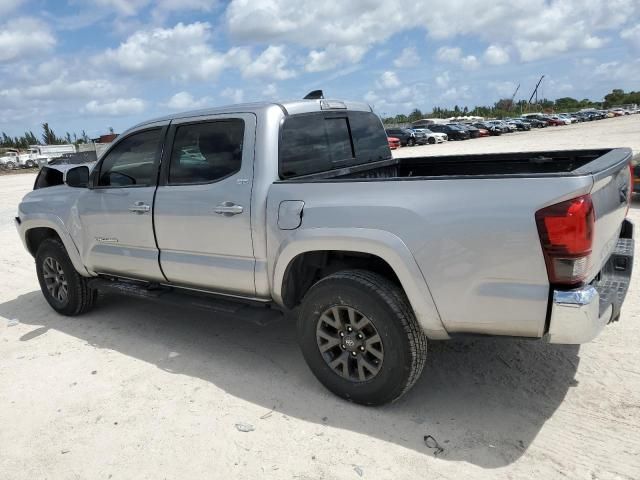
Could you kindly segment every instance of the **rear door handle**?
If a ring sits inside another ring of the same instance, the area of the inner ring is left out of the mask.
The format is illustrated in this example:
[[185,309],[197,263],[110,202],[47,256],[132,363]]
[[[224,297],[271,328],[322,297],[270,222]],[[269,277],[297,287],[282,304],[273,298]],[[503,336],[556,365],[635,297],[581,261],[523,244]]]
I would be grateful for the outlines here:
[[133,213],[141,214],[146,213],[150,211],[150,206],[146,204],[142,201],[138,201],[133,204],[133,205],[129,207],[129,211]]
[[226,201],[221,204],[215,207],[214,212],[226,216],[231,216],[243,213],[243,207],[239,205],[234,204],[234,202]]

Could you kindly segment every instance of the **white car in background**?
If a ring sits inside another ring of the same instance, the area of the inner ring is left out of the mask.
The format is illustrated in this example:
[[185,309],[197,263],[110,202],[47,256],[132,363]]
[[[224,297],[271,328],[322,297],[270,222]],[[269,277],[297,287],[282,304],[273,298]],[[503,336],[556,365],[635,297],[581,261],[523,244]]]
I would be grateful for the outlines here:
[[412,130],[419,133],[423,133],[427,136],[427,140],[429,144],[433,144],[442,143],[448,141],[448,135],[444,133],[434,132],[426,128],[413,128]]
[[562,122],[566,125],[570,125],[572,122],[572,120],[558,115],[553,115],[549,117],[551,118]]
[[576,123],[579,121],[577,119],[572,117],[569,114],[563,113],[556,115],[562,120],[568,120],[569,122],[569,124]]

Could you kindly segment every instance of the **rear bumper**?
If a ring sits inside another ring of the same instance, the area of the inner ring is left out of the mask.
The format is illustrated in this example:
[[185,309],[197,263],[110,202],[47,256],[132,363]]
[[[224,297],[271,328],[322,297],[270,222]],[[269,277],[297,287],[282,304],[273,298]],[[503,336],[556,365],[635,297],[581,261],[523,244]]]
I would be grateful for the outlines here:
[[608,323],[619,320],[620,311],[626,295],[630,281],[634,256],[633,225],[625,219],[616,248],[597,278],[591,284],[572,290],[566,291],[554,290],[552,297],[551,313],[548,333],[545,338],[549,343],[568,344],[579,344],[588,342],[594,339]]

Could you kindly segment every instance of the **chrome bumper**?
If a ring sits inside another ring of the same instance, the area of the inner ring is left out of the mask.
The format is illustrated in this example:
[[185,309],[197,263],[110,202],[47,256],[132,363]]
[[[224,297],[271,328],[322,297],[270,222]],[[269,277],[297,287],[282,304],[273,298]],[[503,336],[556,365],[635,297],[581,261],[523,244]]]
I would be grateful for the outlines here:
[[632,269],[634,252],[633,235],[633,225],[625,219],[617,246],[596,280],[590,284],[577,289],[566,291],[553,290],[549,329],[545,337],[549,343],[566,344],[579,344],[588,342],[594,339],[608,323],[619,320],[620,310],[626,295],[630,281]]
[[589,285],[579,289],[568,291],[554,291],[550,325],[548,334],[546,338],[549,343],[570,344],[579,344],[591,341],[599,334],[612,317],[613,306],[609,305],[601,316],[599,312],[600,306],[598,291],[593,286]]

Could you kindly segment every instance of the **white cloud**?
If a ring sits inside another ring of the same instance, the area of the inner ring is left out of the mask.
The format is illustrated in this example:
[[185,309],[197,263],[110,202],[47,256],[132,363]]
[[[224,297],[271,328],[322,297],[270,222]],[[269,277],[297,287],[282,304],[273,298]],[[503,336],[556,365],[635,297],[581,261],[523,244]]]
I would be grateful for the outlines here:
[[593,71],[593,75],[599,79],[604,80],[610,89],[611,81],[623,81],[629,79],[636,79],[640,77],[640,59],[630,62],[613,61],[600,64]]
[[462,50],[457,47],[445,47],[438,48],[436,55],[439,61],[446,62],[454,63],[459,62],[462,57]]
[[185,91],[181,91],[172,96],[166,104],[168,108],[176,110],[185,110],[201,108],[212,102],[209,97],[204,97],[197,99],[194,98],[193,95]]
[[496,45],[490,45],[486,50],[484,54],[484,58],[487,63],[491,65],[501,65],[507,63],[510,59],[508,51],[504,48],[500,46]]
[[120,15],[129,16],[135,15],[138,11],[149,3],[149,0],[93,0],[93,3],[98,7],[114,10]]
[[144,111],[145,105],[144,100],[137,98],[118,98],[118,99],[101,103],[95,100],[88,102],[85,107],[86,112],[100,116],[123,116],[141,113]]
[[634,26],[626,29],[622,31],[620,35],[623,39],[627,41],[633,46],[640,51],[640,22]]
[[282,80],[295,76],[295,72],[287,68],[287,57],[285,54],[283,46],[269,46],[253,61],[244,67],[243,71],[243,75],[247,77],[261,77],[272,78]]
[[421,60],[415,47],[411,47],[407,47],[403,49],[399,57],[394,60],[394,65],[399,68],[406,68],[414,66]]
[[224,54],[214,51],[208,43],[211,36],[209,23],[196,22],[186,25],[180,22],[172,28],[158,28],[138,31],[129,37],[115,49],[108,49],[105,53],[94,58],[94,63],[98,65],[104,62],[108,65],[112,65],[129,74],[136,74],[149,76],[160,75],[185,80],[193,79],[206,80],[213,80],[225,68],[227,59]]
[[447,87],[450,83],[450,79],[449,72],[445,71],[439,75],[436,76],[436,85],[441,88],[443,88]]
[[367,48],[355,46],[343,46],[329,45],[325,50],[311,50],[308,55],[307,61],[304,69],[309,72],[316,72],[328,70],[335,68],[346,63],[355,63],[360,62]]
[[[47,101],[56,100],[99,98],[112,96],[121,91],[121,88],[111,81],[103,78],[73,79],[65,69],[60,75],[46,83],[39,83],[21,88],[17,89],[21,98]],[[49,71],[49,66],[45,64],[40,70]]]
[[21,59],[49,51],[55,46],[56,40],[49,28],[48,25],[36,19],[24,17],[11,20],[5,24],[0,26],[0,62],[7,62]]
[[502,97],[511,97],[516,88],[516,84],[510,81],[490,81],[489,85],[496,93]]
[[244,90],[237,88],[226,88],[221,92],[221,96],[228,99],[232,101],[232,103],[237,104],[242,103],[244,98]]
[[272,99],[277,98],[278,94],[278,90],[276,85],[272,83],[267,85],[262,93],[263,98],[268,99]]
[[391,89],[399,87],[401,83],[397,76],[395,72],[391,71],[386,71],[382,74],[381,74],[377,83],[378,88]]
[[155,8],[168,12],[175,11],[197,10],[206,11],[211,11],[218,3],[217,1],[207,0],[158,0],[156,3]]
[[438,48],[436,55],[438,61],[461,65],[464,68],[470,70],[478,68],[480,65],[480,61],[473,55],[463,56],[462,50],[457,47],[445,47]]
[[[367,50],[401,32],[420,28],[435,39],[447,39],[463,35],[515,48],[522,60],[529,61],[576,49],[600,48],[606,41],[598,32],[623,27],[630,18],[637,18],[640,8],[639,0],[565,0],[561,1],[533,0],[518,2],[511,0],[493,0],[489,9],[484,3],[464,0],[433,0],[426,9],[423,3],[412,0],[398,0],[394,2],[369,2],[364,6],[359,2],[334,2],[329,9],[325,3],[314,0],[232,0],[226,11],[228,27],[232,37],[243,41],[285,44],[290,43],[318,50],[329,44],[359,46]],[[467,66],[476,66],[472,59],[466,59]]]
[[475,69],[479,67],[480,65],[480,61],[473,55],[469,55],[464,57],[460,60],[461,65],[466,69]]
[[440,101],[449,102],[449,104],[458,103],[463,103],[467,100],[471,98],[469,86],[465,85],[459,86],[453,86],[449,88],[439,97]]
[[3,0],[0,3],[0,16],[8,14],[14,11],[23,4],[25,0]]

